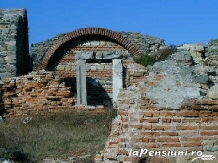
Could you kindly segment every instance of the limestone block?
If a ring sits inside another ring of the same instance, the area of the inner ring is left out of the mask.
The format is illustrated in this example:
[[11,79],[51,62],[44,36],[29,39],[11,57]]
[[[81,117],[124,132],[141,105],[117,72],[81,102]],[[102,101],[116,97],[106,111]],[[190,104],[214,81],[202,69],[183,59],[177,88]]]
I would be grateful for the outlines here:
[[197,75],[193,76],[193,80],[192,78],[193,82],[194,82],[207,84],[209,79],[208,75],[204,74],[206,75]]
[[180,51],[178,52],[174,54],[173,53],[173,58],[176,60],[183,61],[192,60],[191,55],[192,54],[188,51]]
[[78,59],[86,59],[84,60],[89,59],[94,59],[94,52],[92,51],[83,51],[85,52],[80,52],[76,53],[76,54],[75,58]]
[[111,52],[105,51],[98,51],[96,54],[96,59],[117,59],[122,57],[122,55],[121,51],[115,51]]
[[65,68],[66,71],[70,71],[71,70],[71,66],[70,65],[66,65]]
[[105,65],[105,69],[110,70],[112,69],[112,64],[108,65]]
[[99,70],[103,70],[105,68],[104,65],[101,64],[96,67],[98,71]]
[[77,60],[77,79],[76,77],[77,83],[77,100],[78,104],[82,104],[85,105],[87,104],[87,100],[86,85],[86,60]]
[[91,70],[97,70],[97,66],[93,65],[92,67],[91,65]]
[[90,41],[90,45],[93,46],[99,46],[100,42],[98,41]]
[[207,96],[212,99],[218,99],[218,89],[216,90],[211,90],[209,91]]
[[184,44],[181,46],[177,47],[177,49],[181,50],[184,49],[182,50],[194,51],[203,52],[204,50],[204,45],[200,43],[194,43],[192,44]]
[[204,53],[205,46],[204,48],[203,44],[199,43],[194,43],[196,44],[185,44],[176,48],[180,51],[182,50],[189,51],[191,55],[192,56],[194,61],[196,62],[194,63],[200,63],[198,62],[202,61],[202,53]]
[[65,65],[58,65],[56,68],[56,70],[65,70]]
[[123,68],[121,59],[113,59],[113,102],[115,106],[116,104],[116,103],[118,96],[119,93],[121,88],[123,87]]

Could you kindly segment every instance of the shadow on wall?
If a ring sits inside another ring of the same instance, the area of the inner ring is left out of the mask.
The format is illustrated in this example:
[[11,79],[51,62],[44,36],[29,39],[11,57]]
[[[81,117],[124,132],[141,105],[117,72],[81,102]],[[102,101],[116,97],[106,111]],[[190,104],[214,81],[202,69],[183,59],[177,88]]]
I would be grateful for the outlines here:
[[[87,104],[90,105],[95,105],[93,106],[100,105],[104,105],[107,109],[107,107],[110,108],[113,106],[112,101],[112,91],[111,89],[111,94],[108,93],[99,81],[100,80],[89,77],[86,77],[86,82],[87,100]],[[66,77],[61,80],[61,82],[65,82],[67,87],[70,87],[70,96],[76,98],[77,90],[76,81],[76,77]],[[109,83],[105,83],[112,89],[112,82],[107,82]]]
[[70,87],[70,97],[74,97],[75,96],[77,91],[76,86],[76,77],[64,77],[66,78],[62,78],[60,82],[63,83],[61,82],[65,82],[66,86],[66,87]]
[[[99,81],[98,79],[90,78],[92,77],[87,77],[86,80],[87,97],[87,104],[90,105],[104,105],[106,107],[112,107],[112,90],[111,91],[111,95],[109,95],[109,94],[102,85]],[[104,83],[112,89],[112,84],[113,83],[108,81],[108,82]]]
[[3,94],[0,89],[0,116],[2,116],[3,118],[3,116],[6,112],[4,103],[2,98]]

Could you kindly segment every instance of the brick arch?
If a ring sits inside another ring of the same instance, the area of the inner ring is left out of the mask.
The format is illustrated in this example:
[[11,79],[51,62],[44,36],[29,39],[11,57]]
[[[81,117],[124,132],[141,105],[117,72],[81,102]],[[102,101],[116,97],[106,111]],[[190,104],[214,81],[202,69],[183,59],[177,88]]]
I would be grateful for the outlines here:
[[82,28],[68,33],[60,38],[56,41],[54,42],[53,46],[49,48],[45,55],[44,55],[42,60],[40,64],[38,65],[37,69],[46,69],[50,59],[59,48],[66,43],[74,39],[76,39],[80,37],[87,36],[97,35],[106,37],[116,41],[120,44],[126,49],[128,50],[130,54],[134,55],[138,55],[139,53],[139,52],[135,45],[131,43],[128,39],[124,37],[119,33],[107,29],[101,28]]

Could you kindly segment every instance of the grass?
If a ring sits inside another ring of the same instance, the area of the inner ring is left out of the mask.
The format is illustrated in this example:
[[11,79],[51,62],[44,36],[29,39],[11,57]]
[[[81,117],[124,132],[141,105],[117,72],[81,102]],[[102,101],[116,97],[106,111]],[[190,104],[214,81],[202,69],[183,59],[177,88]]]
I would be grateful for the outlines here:
[[[100,151],[104,148],[105,142],[109,134],[111,121],[116,115],[116,111],[112,109],[108,109],[105,113],[93,113],[88,111],[80,112],[68,111],[45,116],[41,115],[32,118],[30,122],[26,124],[23,123],[20,118],[16,119],[8,119],[1,123],[0,124],[0,148],[5,150],[0,150],[0,154],[7,158],[15,157],[15,153],[19,153],[24,157],[29,158],[33,160],[33,162],[42,162],[42,159],[49,158],[54,158],[65,159],[69,157],[75,157],[78,162],[93,162],[96,151]],[[85,159],[80,159],[78,158],[87,154],[91,155]],[[11,149],[16,152],[7,152],[11,150]]]

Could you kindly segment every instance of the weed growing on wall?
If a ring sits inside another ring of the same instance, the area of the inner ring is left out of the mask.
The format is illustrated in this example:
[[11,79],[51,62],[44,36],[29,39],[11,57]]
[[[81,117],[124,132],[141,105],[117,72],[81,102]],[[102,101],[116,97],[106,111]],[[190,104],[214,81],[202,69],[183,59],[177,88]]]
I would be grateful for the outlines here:
[[154,52],[154,53],[149,55],[147,52],[146,54],[146,52],[134,57],[133,56],[133,60],[137,63],[142,65],[145,66],[151,65],[152,66],[155,62],[159,61],[163,61],[165,60],[171,55],[176,52],[176,46],[174,45],[169,45],[169,46],[163,49],[158,50],[160,51]]
[[153,65],[155,62],[155,56],[153,55],[149,55],[146,53],[142,53],[144,54],[141,54],[138,56],[133,57],[133,58],[135,62],[144,66]]

